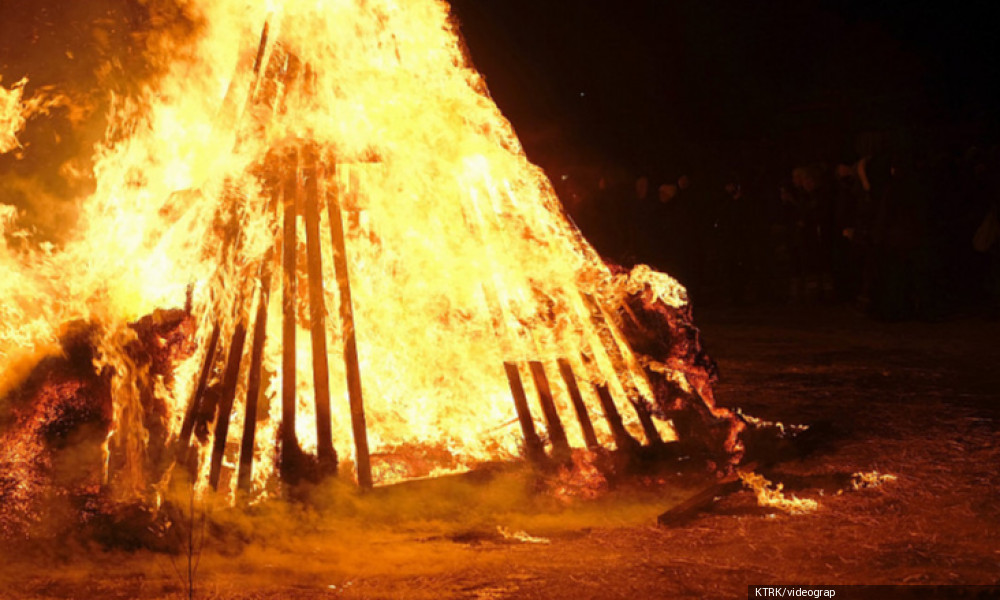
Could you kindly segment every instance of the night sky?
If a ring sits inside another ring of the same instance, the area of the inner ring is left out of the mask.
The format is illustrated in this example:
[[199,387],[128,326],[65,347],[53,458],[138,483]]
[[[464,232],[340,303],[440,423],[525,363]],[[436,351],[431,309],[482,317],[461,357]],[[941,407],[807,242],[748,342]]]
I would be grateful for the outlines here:
[[484,72],[495,99],[517,128],[531,157],[543,163],[573,160],[607,162],[637,168],[653,163],[695,161],[710,145],[811,138],[827,152],[849,152],[851,135],[867,131],[905,129],[917,135],[928,128],[973,130],[973,135],[991,135],[997,111],[1000,49],[995,32],[995,2],[975,0],[900,3],[853,0],[770,0],[763,2],[724,0],[617,0],[558,1],[516,0],[453,0],[452,4],[477,67]]
[[[797,162],[857,159],[859,135],[871,131],[924,140],[950,139],[954,144],[995,144],[1000,103],[1000,53],[995,0],[889,2],[880,0],[451,0],[476,67],[484,73],[495,100],[514,125],[532,160],[551,170],[574,165],[610,165],[629,172],[660,170],[665,177],[709,165],[752,162],[764,153],[777,156],[782,170]],[[99,87],[93,75],[107,61],[120,66],[119,86],[144,68],[129,31],[145,29],[140,0],[92,0],[67,3],[63,0],[0,0],[0,70],[7,84],[30,72],[33,86],[51,83],[62,89]],[[65,143],[38,153],[42,157],[74,152],[77,144]],[[80,144],[93,143],[102,129],[97,126]],[[110,33],[92,40],[94,30]]]

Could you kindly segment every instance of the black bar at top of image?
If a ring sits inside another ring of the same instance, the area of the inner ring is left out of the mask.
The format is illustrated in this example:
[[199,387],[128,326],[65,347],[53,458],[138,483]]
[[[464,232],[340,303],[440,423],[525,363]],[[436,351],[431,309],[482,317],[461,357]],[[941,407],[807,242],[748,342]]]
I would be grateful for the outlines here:
[[799,600],[833,598],[837,600],[930,600],[963,599],[989,600],[1000,599],[1000,585],[825,585],[786,585],[771,584],[767,585],[748,585],[748,599],[782,599]]

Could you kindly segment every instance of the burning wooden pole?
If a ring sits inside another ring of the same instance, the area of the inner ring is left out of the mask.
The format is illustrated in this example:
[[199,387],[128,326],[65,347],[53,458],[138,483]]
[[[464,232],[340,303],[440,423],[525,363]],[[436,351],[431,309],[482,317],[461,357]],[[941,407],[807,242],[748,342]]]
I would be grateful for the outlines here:
[[317,445],[320,470],[325,474],[335,474],[337,469],[337,457],[332,440],[332,425],[328,358],[325,321],[326,310],[324,298],[319,213],[316,148],[307,146],[304,150],[305,163],[303,173],[305,192],[305,222],[309,287],[310,327],[312,347],[312,360],[317,430]]
[[207,387],[208,382],[213,368],[220,335],[220,329],[218,322],[214,322],[207,346],[206,352],[195,391],[192,395],[182,424],[177,445],[177,461],[184,466],[188,466],[188,456],[191,438],[195,424]]
[[[178,441],[177,459],[181,464],[187,465],[191,437],[195,424],[197,415],[200,410],[211,372],[214,366],[220,333],[220,327],[217,320],[213,324],[205,357],[196,388],[183,421]],[[246,65],[243,60],[238,65],[225,95],[220,113],[219,123],[223,129],[234,126],[237,119],[234,82],[238,81]],[[244,113],[254,99],[265,51],[268,43],[269,23],[265,22],[256,52],[253,56],[252,73],[244,108]],[[232,235],[227,233],[225,245],[231,243]],[[234,145],[239,146],[239,140]]]
[[561,358],[558,361],[559,370],[570,396],[576,416],[580,425],[583,438],[587,447],[592,449],[599,447],[594,428],[592,423],[582,396],[574,373],[571,365],[568,360]]
[[[214,490],[218,489],[232,411],[239,379],[247,332],[247,318],[244,303],[246,296],[240,280],[242,274],[240,270],[234,269],[230,276],[235,280],[235,284],[238,288],[231,308],[235,323],[228,348],[220,398],[217,407],[212,452],[210,462],[209,485]],[[242,245],[242,237],[236,234],[239,222],[239,210],[233,210],[231,214],[235,255]]]
[[[238,476],[238,489],[247,494],[251,488],[258,404],[262,386],[263,357],[265,348],[272,275],[272,266],[275,251],[273,246],[266,253],[260,268],[259,283],[260,287],[251,348],[244,421],[244,430],[242,435]],[[264,184],[271,194],[267,212],[268,216],[274,216],[280,199],[280,190],[277,178],[271,178]]]
[[565,431],[556,407],[544,366],[541,361],[533,360],[528,363],[539,397],[540,403],[546,422],[549,437],[553,445],[553,455],[561,459],[569,457],[570,449]]
[[[334,265],[340,300],[340,317],[343,336],[343,348],[353,434],[355,444],[358,485],[363,489],[371,489],[373,485],[364,406],[349,276],[342,214],[338,186],[333,185],[326,195],[334,257]],[[357,194],[357,175],[351,170],[349,176],[348,194]]]
[[[209,382],[219,351],[219,342],[221,335],[221,327],[217,318],[213,322],[212,328],[197,386],[193,394],[183,421],[177,444],[177,452],[176,459],[182,464],[196,472],[198,467],[189,464],[189,453],[192,434],[202,411]],[[222,250],[224,263],[230,257],[230,252],[236,255],[240,242],[237,225],[231,222],[224,229]],[[230,218],[235,221],[235,212]]]
[[[261,72],[265,53],[268,47],[269,35],[269,23],[265,22],[262,28],[260,39],[255,51],[248,48],[243,52],[234,70],[214,124],[221,131],[239,130],[237,126],[242,113],[254,102]],[[247,89],[247,93],[242,103],[237,100],[237,96],[245,82]],[[238,137],[235,147],[238,147],[242,140]]]
[[[547,459],[543,443],[538,435],[529,407],[518,364],[505,359],[503,364],[524,442],[525,455],[532,463],[541,464]],[[490,315],[494,332],[498,338],[501,353],[504,357],[513,352],[509,326],[505,323],[503,307],[495,285],[488,280],[483,282],[482,289],[487,310]],[[492,251],[483,234],[483,219],[477,208],[474,213],[475,218],[466,211],[464,215],[467,225],[476,231],[480,242],[489,254],[491,261],[496,264]]]
[[[585,443],[590,447],[599,447],[595,433],[570,364],[561,358],[559,366],[583,431]],[[597,386],[598,395],[602,403],[602,407],[618,448],[624,450],[632,450],[640,445],[625,429],[621,416],[607,387]],[[598,336],[604,347],[609,340],[614,345],[613,335],[592,297],[580,290],[579,295],[583,300],[587,314],[580,317],[597,327]],[[536,386],[539,390],[540,400],[547,419],[551,411],[557,421],[558,414],[553,405],[552,410],[545,408],[551,401],[551,393],[547,380],[542,381],[536,375]],[[625,361],[616,345],[613,349],[606,348],[617,375]],[[566,438],[560,422],[553,439],[554,448],[558,437]],[[652,444],[660,439],[654,425],[652,432],[647,432]],[[544,371],[540,365],[532,370],[534,376],[539,371],[544,378]],[[628,382],[623,381],[626,391],[629,389]],[[483,219],[481,213],[477,212],[480,223]],[[611,353],[617,350],[617,356]]]
[[640,446],[637,440],[630,435],[624,425],[623,420],[615,404],[607,384],[598,384],[595,388],[608,424],[616,443],[616,447],[620,450],[627,451],[631,451]]
[[595,299],[590,294],[580,293],[590,311],[592,322],[596,326],[605,351],[621,381],[630,402],[636,411],[644,433],[650,446],[662,446],[664,443],[653,421],[648,407],[645,403],[634,383],[628,380],[626,360],[615,338],[604,312]]
[[[505,360],[503,364],[518,420],[522,431],[526,457],[531,461],[537,464],[543,463],[547,458],[544,448],[544,444],[538,435],[524,388],[518,363]],[[482,285],[487,308],[491,316],[494,331],[501,341],[501,351],[505,353],[510,351],[509,340],[506,336],[508,327],[504,325],[503,309],[498,295],[493,285],[487,282]]]
[[230,419],[240,372],[240,367],[247,333],[245,320],[242,316],[242,310],[238,306],[237,310],[241,313],[235,326],[229,349],[226,367],[224,374],[221,400],[218,405],[211,460],[209,479],[209,485],[214,490],[218,489],[221,474],[221,470],[228,434]]
[[[535,463],[543,463],[547,457],[544,450],[544,445],[537,433],[524,388],[519,367],[516,362],[505,360],[503,364],[504,368],[523,438],[526,458]],[[503,310],[498,295],[493,286],[487,282],[482,286],[487,307],[490,314],[494,331],[501,341],[501,351],[505,354],[510,351],[509,340],[506,336],[508,327],[504,325]]]
[[293,483],[298,480],[301,460],[301,450],[298,443],[295,429],[296,415],[296,375],[297,371],[296,348],[296,304],[297,292],[296,277],[297,255],[297,231],[296,226],[297,204],[297,157],[293,149],[284,163],[288,171],[284,175],[283,206],[282,265],[283,269],[282,304],[283,319],[282,326],[282,412],[281,435],[281,474],[285,480]]
[[641,398],[629,398],[635,408],[645,435],[651,446],[663,446],[664,442],[657,429],[648,404]]
[[505,361],[504,367],[514,402],[515,408],[525,443],[525,453],[529,460],[537,463],[543,461],[546,457],[543,444],[537,433],[530,411],[517,364]]
[[[571,452],[566,434],[560,418],[542,362],[530,359],[527,363],[537,391],[555,456],[561,459],[569,457]],[[504,360],[504,366],[524,439],[526,457],[532,461],[540,464],[547,459],[544,450],[544,445],[537,433],[524,390],[517,363]],[[538,344],[529,331],[519,327],[507,325],[504,318],[505,306],[498,291],[498,286],[488,281],[482,285],[487,307],[492,317],[494,330],[501,341],[501,351],[505,354],[512,351],[510,337],[516,339],[518,344],[538,355]],[[473,211],[464,213],[467,224],[476,231],[479,239],[494,265],[500,265],[483,231],[489,226],[477,204],[477,197],[472,195]],[[511,298],[506,298],[506,308],[514,313],[514,303]]]
[[[657,522],[660,526],[673,527],[685,524],[695,517],[719,498],[736,492],[742,489],[743,485],[738,473],[733,473],[708,485],[687,499],[658,516]],[[751,467],[748,471],[752,471]]]
[[272,251],[268,251],[261,268],[260,290],[252,340],[244,418],[244,430],[242,435],[238,476],[238,489],[243,492],[249,492],[251,487],[258,404],[262,386],[263,354],[266,341],[267,316],[270,296]]

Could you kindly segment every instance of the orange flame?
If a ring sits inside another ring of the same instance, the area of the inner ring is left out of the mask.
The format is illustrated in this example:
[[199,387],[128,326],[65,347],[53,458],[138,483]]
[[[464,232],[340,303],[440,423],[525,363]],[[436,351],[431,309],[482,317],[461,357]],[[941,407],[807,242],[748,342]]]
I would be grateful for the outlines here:
[[[238,320],[252,325],[259,269],[278,237],[265,180],[266,173],[284,173],[281,152],[319,149],[321,193],[341,196],[360,363],[377,482],[460,469],[480,461],[519,455],[521,438],[502,363],[519,362],[539,432],[547,429],[524,360],[543,363],[572,448],[585,445],[556,361],[566,360],[582,383],[609,385],[631,435],[644,436],[629,396],[653,400],[640,357],[634,356],[607,307],[620,292],[605,265],[565,217],[549,181],[525,156],[509,122],[502,116],[464,52],[447,4],[439,0],[199,0],[189,5],[199,35],[158,50],[170,67],[139,96],[115,98],[106,140],[95,156],[96,191],[83,205],[79,230],[63,248],[42,253],[0,245],[0,373],[53,348],[61,324],[80,319],[104,323],[98,366],[115,369],[115,425],[108,451],[127,453],[131,466],[139,463],[145,442],[137,386],[144,382],[123,351],[130,335],[126,324],[159,307],[182,305],[190,288],[203,345],[215,320],[228,340]],[[257,492],[264,490],[275,466],[277,429],[281,420],[281,302],[270,302],[263,370],[266,376],[257,426],[254,478]],[[333,247],[326,236],[321,242],[335,447],[342,459],[353,456],[337,286]],[[301,316],[297,340],[297,438],[307,452],[317,445],[306,293],[293,298]],[[176,384],[156,390],[171,408],[166,425],[176,437],[205,350],[179,364]],[[248,365],[244,360],[230,426],[226,465],[233,465],[243,425]],[[600,442],[613,440],[592,386],[580,385]],[[686,302],[685,290],[673,280],[663,280],[657,293],[671,302]],[[138,472],[118,476],[135,493],[148,484]],[[447,456],[416,469],[395,457]],[[668,422],[657,422],[663,437],[673,436]],[[276,296],[289,289],[286,281],[271,292]],[[268,43],[259,44],[266,23]],[[331,225],[321,213],[322,232]]]

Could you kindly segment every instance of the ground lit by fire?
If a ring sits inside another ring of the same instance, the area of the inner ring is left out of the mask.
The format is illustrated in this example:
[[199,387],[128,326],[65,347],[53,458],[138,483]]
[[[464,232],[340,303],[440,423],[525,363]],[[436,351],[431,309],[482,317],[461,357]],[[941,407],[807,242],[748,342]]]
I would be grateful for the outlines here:
[[[34,83],[32,77],[0,80],[0,159],[22,167],[4,180],[23,200],[0,206],[0,533],[13,549],[2,584],[14,597],[169,597],[194,591],[213,597],[624,597],[729,595],[755,577],[797,579],[794,557],[809,556],[809,576],[856,582],[981,582],[997,565],[995,488],[996,430],[976,366],[960,348],[941,347],[942,330],[911,331],[914,352],[838,313],[851,338],[795,329],[794,316],[758,315],[791,338],[792,351],[759,328],[709,320],[728,378],[723,406],[716,405],[717,366],[705,352],[684,287],[664,273],[606,265],[569,221],[543,172],[531,164],[468,57],[446,3],[436,1],[348,0],[264,2],[201,0],[145,4],[130,41],[138,47],[94,68],[101,93]],[[96,145],[32,174],[31,128],[57,117],[80,131],[102,125]],[[721,478],[746,487],[676,528],[655,528],[656,516]],[[33,182],[44,171],[66,181],[62,206],[74,206],[72,223],[48,232],[31,217],[54,199]],[[889,356],[881,372],[868,373],[871,356],[852,361],[860,339]],[[803,448],[788,441],[812,423],[835,423]],[[970,391],[942,387],[938,379],[957,374]],[[798,368],[815,382],[787,388]],[[971,339],[988,340],[990,334],[962,323]],[[814,365],[802,356],[834,356]]]
[[[524,474],[501,475],[491,482],[439,483],[437,488],[397,491],[367,500],[328,501],[306,511],[275,506],[251,519],[219,513],[195,580],[201,595],[220,598],[500,598],[745,597],[747,581],[870,583],[995,583],[1000,551],[997,541],[997,457],[995,377],[979,358],[994,342],[997,326],[973,320],[939,324],[878,326],[847,312],[710,311],[701,314],[706,335],[716,342],[724,379],[720,396],[737,398],[758,414],[793,422],[829,422],[834,433],[812,456],[781,465],[765,474],[799,497],[818,501],[819,510],[801,516],[759,508],[749,490],[732,496],[686,526],[675,529],[656,528],[655,515],[687,496],[696,481],[662,473],[665,484],[639,478],[598,501],[566,504],[526,492]],[[89,597],[170,598],[186,590],[172,563],[183,573],[185,555],[86,553],[71,545],[56,553],[24,554],[6,563],[5,588],[16,597],[47,598]],[[876,488],[854,490],[851,474],[876,471],[898,477]],[[533,543],[510,538],[519,531],[548,543]]]

